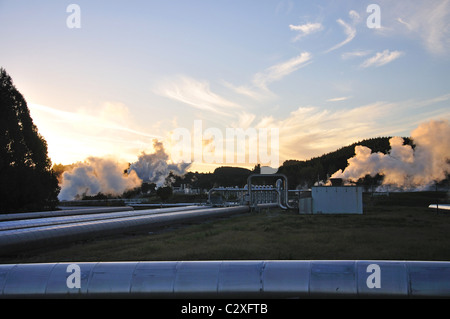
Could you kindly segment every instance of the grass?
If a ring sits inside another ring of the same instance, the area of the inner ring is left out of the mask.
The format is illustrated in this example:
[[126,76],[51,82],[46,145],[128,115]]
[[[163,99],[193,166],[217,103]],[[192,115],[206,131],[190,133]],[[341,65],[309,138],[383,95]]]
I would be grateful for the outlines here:
[[211,220],[200,223],[180,226],[154,232],[142,232],[122,234],[117,236],[74,243],[69,245],[19,253],[15,255],[0,256],[0,263],[65,262],[115,261],[206,260],[429,260],[450,261],[450,213],[439,213],[425,207],[392,205],[390,198],[384,205],[378,198],[376,202],[366,202],[363,215],[300,215],[294,211],[284,211],[276,209],[240,215],[228,218]]

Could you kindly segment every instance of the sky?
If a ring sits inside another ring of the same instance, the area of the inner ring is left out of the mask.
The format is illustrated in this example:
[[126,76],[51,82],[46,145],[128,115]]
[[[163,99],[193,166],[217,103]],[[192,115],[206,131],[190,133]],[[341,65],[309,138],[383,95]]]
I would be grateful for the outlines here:
[[[261,129],[277,129],[279,145],[271,144],[280,164],[289,159],[306,160],[367,138],[382,136],[408,136],[421,122],[450,118],[450,0],[430,0],[312,1],[274,0],[244,1],[230,0],[70,1],[0,0],[0,64],[11,76],[18,90],[24,95],[34,122],[47,142],[49,155],[53,163],[69,164],[82,161],[89,157],[111,157],[132,163],[143,153],[152,153],[155,138],[163,143],[169,155],[174,150],[173,131],[185,128],[194,141],[195,123],[201,123],[202,133],[210,128],[226,136],[227,129],[257,129],[259,139],[263,135]],[[262,158],[249,159],[239,163],[207,162],[197,157],[190,170],[211,171],[217,166],[232,165],[252,167]],[[221,147],[220,143],[211,143],[211,136],[204,135],[202,144],[212,152]],[[77,4],[77,10],[69,9],[71,4]]]

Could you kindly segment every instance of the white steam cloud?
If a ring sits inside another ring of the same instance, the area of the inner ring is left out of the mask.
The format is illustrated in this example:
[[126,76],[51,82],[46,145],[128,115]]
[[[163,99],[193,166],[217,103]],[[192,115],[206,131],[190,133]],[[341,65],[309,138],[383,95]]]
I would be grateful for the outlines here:
[[91,196],[99,193],[117,195],[123,193],[124,191],[141,185],[141,181],[135,172],[128,174],[124,174],[124,170],[126,169],[128,164],[121,164],[111,159],[107,158],[89,157],[86,161],[74,164],[70,171],[65,171],[62,176],[61,189],[58,199],[63,200],[72,200],[79,196],[86,195]]
[[96,195],[100,192],[104,194],[120,195],[126,190],[141,186],[142,182],[154,183],[158,186],[162,186],[171,170],[177,175],[181,175],[185,173],[190,164],[183,163],[177,164],[169,164],[169,155],[167,155],[161,142],[155,141],[153,146],[156,152],[150,154],[142,153],[138,158],[137,162],[130,164],[128,169],[128,163],[119,163],[112,159],[108,158],[89,157],[85,162],[73,164],[71,169],[63,173],[60,185],[61,189],[59,196],[59,200],[73,200],[78,196],[87,195],[89,196]]
[[150,154],[143,153],[139,156],[138,161],[130,165],[129,172],[135,172],[140,179],[144,182],[155,183],[158,187],[163,185],[167,176],[168,176],[171,171],[177,175],[183,175],[190,164],[185,163],[175,164],[169,164],[169,157],[165,151],[162,143],[155,141],[153,146],[155,151],[154,153]]
[[375,176],[377,174],[381,174],[384,176],[383,185],[391,185],[398,188],[411,190],[418,189],[425,189],[437,182],[444,180],[450,172],[450,125],[448,120],[442,120],[436,121],[435,120],[422,124],[411,133],[411,137],[415,145],[415,150],[409,145],[404,145],[404,140],[398,136],[390,139],[391,150],[388,154],[378,153],[373,153],[369,148],[362,146],[355,146],[355,156],[348,160],[348,166],[344,171],[340,170],[333,175],[332,178],[341,178],[345,180],[356,180],[367,175]]

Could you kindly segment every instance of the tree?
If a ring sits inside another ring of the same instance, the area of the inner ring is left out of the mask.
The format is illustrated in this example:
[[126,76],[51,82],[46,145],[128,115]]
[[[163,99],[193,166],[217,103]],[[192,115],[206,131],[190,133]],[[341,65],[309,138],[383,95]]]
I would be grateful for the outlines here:
[[154,193],[157,186],[155,183],[153,183],[143,182],[141,185],[141,191],[143,194]]
[[162,201],[166,201],[168,199],[172,196],[173,192],[172,188],[169,186],[166,186],[158,188],[156,192],[159,197],[160,197]]
[[58,202],[57,197],[60,190],[56,176],[51,168],[51,161],[47,154],[47,144],[45,140],[39,133],[31,118],[27,104],[23,96],[15,87],[11,78],[4,69],[0,67],[0,212],[9,212],[37,210],[54,208]]

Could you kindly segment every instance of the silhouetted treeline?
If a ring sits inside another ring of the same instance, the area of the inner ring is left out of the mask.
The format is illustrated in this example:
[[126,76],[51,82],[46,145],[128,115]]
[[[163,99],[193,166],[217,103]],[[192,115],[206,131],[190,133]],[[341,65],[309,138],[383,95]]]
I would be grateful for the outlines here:
[[178,187],[184,184],[189,185],[193,188],[206,189],[210,189],[214,187],[236,187],[234,186],[243,187],[247,182],[247,178],[252,174],[259,171],[260,167],[258,165],[252,170],[236,167],[217,167],[213,173],[207,173],[189,172],[182,176],[174,176],[174,181],[172,185]]
[[47,144],[45,140],[39,133],[31,118],[27,104],[23,96],[15,87],[11,78],[4,69],[0,67],[0,212],[6,213],[36,210],[53,209],[58,202],[57,196],[59,191],[58,181],[51,168],[51,162],[47,154]]

